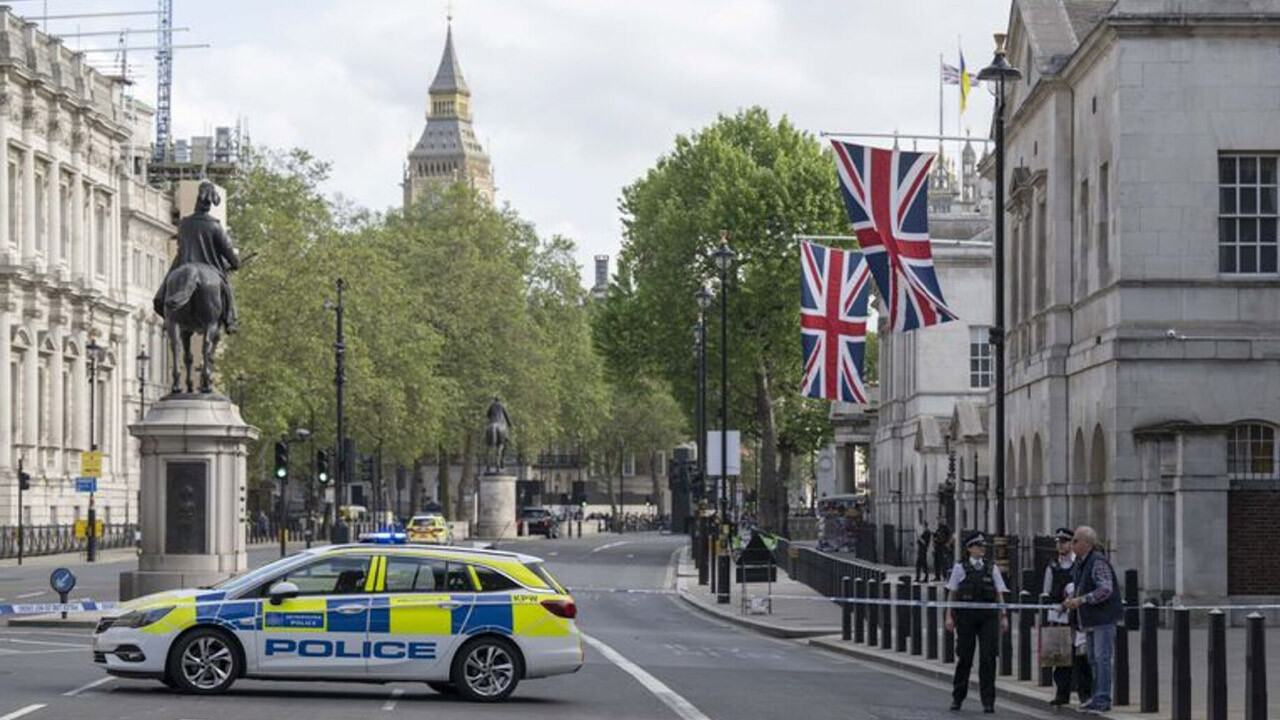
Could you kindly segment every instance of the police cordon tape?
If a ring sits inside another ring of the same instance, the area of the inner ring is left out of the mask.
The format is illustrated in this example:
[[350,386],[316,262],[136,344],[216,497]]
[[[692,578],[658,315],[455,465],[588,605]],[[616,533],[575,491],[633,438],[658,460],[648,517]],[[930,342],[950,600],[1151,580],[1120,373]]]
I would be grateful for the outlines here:
[[0,604],[0,616],[17,615],[48,614],[66,612],[94,612],[113,609],[117,606],[117,602],[97,602],[89,600],[75,602],[61,603]]

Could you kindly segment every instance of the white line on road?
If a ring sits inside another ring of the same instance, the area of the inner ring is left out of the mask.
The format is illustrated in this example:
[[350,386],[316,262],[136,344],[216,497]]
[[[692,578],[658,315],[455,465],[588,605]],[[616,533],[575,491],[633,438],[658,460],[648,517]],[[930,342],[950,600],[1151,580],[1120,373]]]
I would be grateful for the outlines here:
[[15,720],[45,707],[45,704],[33,704],[3,716],[0,716],[0,720]]
[[15,599],[25,599],[34,597],[42,595],[47,591],[37,591],[15,596]]
[[393,711],[396,705],[399,697],[403,695],[404,691],[401,689],[392,689],[390,698],[383,704],[382,709],[384,711]]
[[41,641],[23,640],[10,638],[0,637],[0,641],[17,644],[50,646],[72,648],[87,648],[92,646],[91,643],[80,643],[76,644],[50,641]]
[[593,553],[598,552],[615,547],[621,546],[627,544],[627,541],[615,541],[617,542],[608,543],[594,548],[589,552]]
[[[63,697],[72,697],[84,692],[105,684],[114,680],[114,676],[107,676],[70,691],[63,693]],[[0,720],[4,720],[2,717]]]
[[582,634],[582,639],[602,654],[607,659],[629,674],[684,720],[711,720],[683,697],[642,668],[628,660],[606,644],[586,634]]

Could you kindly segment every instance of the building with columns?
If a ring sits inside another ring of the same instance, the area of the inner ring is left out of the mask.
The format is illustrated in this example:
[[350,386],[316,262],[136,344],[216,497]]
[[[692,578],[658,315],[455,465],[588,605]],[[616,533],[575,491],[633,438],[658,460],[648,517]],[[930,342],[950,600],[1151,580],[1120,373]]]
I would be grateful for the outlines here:
[[494,185],[489,158],[476,136],[472,123],[470,90],[463,76],[454,48],[451,21],[447,32],[444,50],[436,75],[430,86],[426,126],[418,142],[408,156],[403,182],[405,205],[410,204],[421,198],[429,186],[468,182],[483,197],[492,203],[494,196]]
[[[0,525],[15,524],[19,514],[30,524],[66,524],[87,516],[88,496],[74,492],[81,451],[89,449],[91,435],[104,455],[96,502],[100,519],[110,524],[136,520],[137,451],[126,430],[140,409],[139,351],[147,351],[146,376],[150,382],[161,379],[164,355],[159,318],[150,310],[151,297],[168,268],[174,229],[169,195],[146,184],[142,172],[149,149],[149,109],[124,97],[124,83],[92,70],[81,56],[4,8],[0,18]],[[18,464],[32,475],[32,486],[18,508]],[[95,383],[90,413],[90,375]],[[149,385],[145,398],[158,397]],[[92,345],[102,349],[91,359]]]
[[1008,28],[1009,59],[1025,76],[1009,86],[1007,146],[1007,409],[1006,467],[1009,532],[1026,538],[1062,525],[1091,524],[1100,532],[1118,568],[1138,569],[1143,594],[1192,605],[1280,598],[1280,557],[1274,545],[1280,483],[1280,273],[1277,266],[1280,76],[1273,72],[1280,35],[1280,0],[1014,0]]

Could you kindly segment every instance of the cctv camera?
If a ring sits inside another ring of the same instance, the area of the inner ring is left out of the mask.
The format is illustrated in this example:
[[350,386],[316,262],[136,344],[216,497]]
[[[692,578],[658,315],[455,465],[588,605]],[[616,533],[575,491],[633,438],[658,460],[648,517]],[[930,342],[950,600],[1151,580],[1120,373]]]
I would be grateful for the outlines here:
[[1166,332],[1166,339],[1178,339],[1178,332],[1174,329],[1168,329]]

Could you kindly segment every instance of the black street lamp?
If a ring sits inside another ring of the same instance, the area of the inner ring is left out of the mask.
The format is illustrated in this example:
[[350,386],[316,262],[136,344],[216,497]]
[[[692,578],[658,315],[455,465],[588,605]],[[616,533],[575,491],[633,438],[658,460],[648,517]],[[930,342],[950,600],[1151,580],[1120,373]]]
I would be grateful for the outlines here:
[[722,230],[719,246],[713,255],[721,276],[721,419],[719,510],[720,521],[722,525],[720,553],[717,560],[717,604],[726,604],[730,603],[729,588],[730,561],[729,554],[729,512],[727,452],[728,413],[727,386],[728,371],[727,366],[727,316],[728,274],[736,254],[727,244],[727,230]]
[[[98,344],[92,337],[86,345],[90,367],[89,379],[90,389],[89,427],[90,439],[90,452],[98,451],[97,437],[96,380],[98,364],[105,359],[106,348]],[[87,539],[86,558],[87,562],[94,562],[96,558],[97,544],[96,521],[96,504],[95,499],[97,478],[95,478],[93,488],[90,492],[87,516]]]
[[[698,316],[695,328],[695,346],[697,357],[697,380],[696,443],[697,453],[696,464],[698,481],[703,490],[702,496],[705,500],[707,491],[706,468],[706,446],[707,426],[706,407],[707,385],[706,324],[705,314],[715,299],[709,283],[704,282],[695,294],[695,298],[698,305]],[[698,578],[700,586],[709,583],[708,544],[708,529],[699,504],[696,511],[695,526],[697,534],[696,547],[698,559]]]
[[139,420],[141,421],[145,416],[146,390],[147,369],[150,357],[146,350],[142,348],[135,357],[139,397]]
[[348,543],[350,539],[349,528],[341,514],[345,496],[345,485],[349,480],[345,475],[347,447],[345,442],[344,401],[345,367],[344,363],[345,345],[343,326],[344,313],[343,296],[345,281],[340,276],[335,283],[337,300],[335,304],[326,300],[326,306],[334,310],[336,315],[335,354],[336,422],[336,462],[334,470],[335,480],[334,484],[335,490],[334,510],[336,515],[331,540],[334,544]]
[[1004,292],[1004,212],[1005,152],[1004,141],[1006,98],[1005,83],[1022,77],[1020,70],[1010,65],[1007,59],[1005,47],[1006,35],[998,32],[994,37],[996,46],[992,63],[979,72],[978,79],[995,85],[995,139],[994,256],[995,320],[990,332],[990,340],[995,356],[995,436],[993,466],[996,492],[996,515],[997,561],[1002,560],[999,556],[1007,547],[1003,540],[1005,533],[1005,493],[1004,450],[1006,434],[1005,420],[1005,327]]

